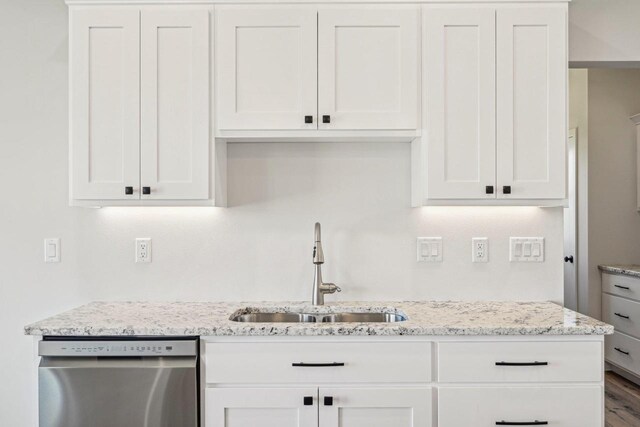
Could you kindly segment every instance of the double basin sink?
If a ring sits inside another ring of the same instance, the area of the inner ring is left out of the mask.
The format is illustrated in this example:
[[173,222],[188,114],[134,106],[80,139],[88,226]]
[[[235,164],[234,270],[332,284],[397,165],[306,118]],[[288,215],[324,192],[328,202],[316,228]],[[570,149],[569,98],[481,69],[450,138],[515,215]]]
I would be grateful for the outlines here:
[[407,320],[406,316],[397,313],[375,312],[363,312],[355,313],[351,312],[329,313],[320,313],[310,314],[306,313],[278,312],[262,312],[258,313],[253,313],[239,314],[232,316],[231,320],[237,322],[260,323],[370,323],[386,323],[401,322]]

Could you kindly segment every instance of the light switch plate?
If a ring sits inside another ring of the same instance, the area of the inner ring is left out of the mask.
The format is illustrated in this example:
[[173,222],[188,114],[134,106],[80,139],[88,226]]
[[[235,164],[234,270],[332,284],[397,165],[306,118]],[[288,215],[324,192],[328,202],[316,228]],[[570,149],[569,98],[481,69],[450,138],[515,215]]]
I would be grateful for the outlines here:
[[151,263],[151,238],[136,238],[136,244],[135,263]]
[[60,238],[44,238],[44,261],[47,263],[59,263],[61,259],[60,248],[61,250],[60,242]]
[[509,262],[544,262],[544,237],[510,237],[510,249]]
[[417,237],[417,262],[442,262],[443,258],[443,252],[442,237]]
[[472,239],[472,263],[487,263],[489,260],[489,245],[488,238],[484,237],[477,237]]

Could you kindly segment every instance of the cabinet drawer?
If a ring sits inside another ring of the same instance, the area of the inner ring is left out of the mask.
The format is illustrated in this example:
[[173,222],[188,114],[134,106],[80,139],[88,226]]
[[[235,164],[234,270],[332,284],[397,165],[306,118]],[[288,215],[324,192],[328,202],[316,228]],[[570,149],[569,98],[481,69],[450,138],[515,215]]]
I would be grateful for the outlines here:
[[354,382],[403,382],[412,383],[429,382],[431,378],[431,342],[394,342],[378,343],[364,342],[342,343],[333,342],[317,343],[275,342],[248,342],[246,343],[208,343],[205,350],[206,374],[207,383],[259,384],[264,383],[311,383],[316,384]]
[[438,351],[438,378],[440,382],[503,382],[553,382],[602,381],[602,342],[593,342],[471,342],[440,343]]
[[602,305],[603,321],[614,326],[615,330],[636,337],[640,337],[640,303],[627,299],[606,294],[602,294]]
[[614,334],[605,337],[605,357],[607,361],[619,366],[632,372],[640,375],[640,340],[629,336],[619,332],[615,332]]
[[602,273],[602,290],[607,293],[633,299],[640,300],[640,279],[627,276]]
[[[549,427],[599,427],[603,425],[603,391],[601,386],[590,386],[586,387],[556,387],[464,388],[440,388],[438,402],[438,427],[486,426],[505,425],[528,425],[519,423],[548,422]],[[508,424],[496,424],[504,421]]]

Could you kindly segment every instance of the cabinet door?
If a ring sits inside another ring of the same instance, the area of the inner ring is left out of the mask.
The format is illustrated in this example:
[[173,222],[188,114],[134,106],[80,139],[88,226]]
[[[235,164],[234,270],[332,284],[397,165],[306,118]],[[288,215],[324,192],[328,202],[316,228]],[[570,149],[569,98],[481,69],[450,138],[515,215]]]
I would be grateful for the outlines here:
[[431,389],[419,388],[368,389],[364,388],[321,388],[319,395],[319,427],[428,427],[432,425],[432,394]]
[[[70,11],[70,108],[71,198],[79,200],[94,200],[139,199],[139,171],[139,12],[131,9],[115,9],[94,8]],[[125,187],[131,187],[131,194],[125,191]]]
[[216,128],[222,130],[317,129],[317,13],[315,8],[291,6],[287,7],[255,6],[248,8],[228,6],[216,7]]
[[[316,388],[264,388],[260,389],[240,388],[226,388],[222,389],[208,388],[205,392],[205,427],[247,427],[251,426],[270,427],[318,427],[318,401]],[[311,398],[311,404],[305,403],[305,398]]]
[[[320,9],[318,19],[318,42],[319,128],[324,129],[416,129],[418,112],[419,40],[419,12],[417,6],[405,8],[398,6],[393,8],[331,9]],[[328,123],[323,119],[327,115]]]
[[495,9],[424,9],[424,90],[427,148],[427,195],[429,199],[470,199],[495,198],[495,163],[496,159],[495,110]]
[[210,50],[209,11],[205,9],[165,9],[143,11],[141,23],[141,122],[141,188],[149,187],[151,194],[142,193],[142,199],[170,200],[187,199],[209,199],[209,193],[210,98],[209,81],[209,56]]
[[[521,199],[561,199],[566,197],[566,174],[565,170],[567,131],[567,37],[566,10],[559,8],[535,8],[520,7],[497,10],[497,146],[498,152],[497,177],[499,197]],[[511,186],[511,194],[505,194],[503,186]]]

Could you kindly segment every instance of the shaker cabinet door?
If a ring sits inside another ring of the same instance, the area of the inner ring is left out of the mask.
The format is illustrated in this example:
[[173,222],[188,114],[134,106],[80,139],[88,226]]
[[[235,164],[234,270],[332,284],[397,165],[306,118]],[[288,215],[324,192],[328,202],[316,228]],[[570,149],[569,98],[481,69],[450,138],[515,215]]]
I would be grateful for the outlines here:
[[210,94],[210,54],[209,9],[166,9],[162,10],[143,10],[141,24],[141,124],[141,198],[153,200],[196,200],[209,199]]
[[318,14],[318,109],[320,129],[376,130],[417,129],[419,93],[419,9],[415,7],[396,7],[390,8],[321,8]]
[[72,10],[70,14],[70,101],[71,199],[89,200],[139,199],[139,40],[139,11],[127,9],[92,8]]
[[216,48],[216,128],[220,130],[281,130],[317,129],[317,10],[312,7],[253,6],[249,7],[220,6],[216,8],[215,42]]
[[425,129],[427,141],[427,191],[430,199],[495,199],[496,126],[495,119],[495,93],[496,87],[495,64],[495,8],[473,9],[461,8],[435,9],[425,8],[424,12],[423,27]]
[[567,85],[567,36],[566,11],[556,8],[541,8],[520,7],[497,10],[497,149],[498,153],[497,172],[498,197],[508,199],[562,199],[566,197]]

